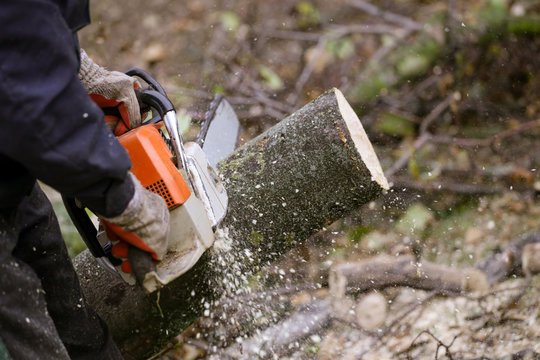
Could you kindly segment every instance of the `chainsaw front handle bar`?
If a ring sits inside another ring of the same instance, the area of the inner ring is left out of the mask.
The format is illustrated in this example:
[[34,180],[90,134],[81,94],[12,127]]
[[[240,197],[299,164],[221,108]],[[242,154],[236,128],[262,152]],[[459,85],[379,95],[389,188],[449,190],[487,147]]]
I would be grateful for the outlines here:
[[146,82],[150,87],[158,92],[167,98],[167,95],[164,89],[158,81],[156,80],[149,74],[145,71],[139,68],[131,68],[124,73],[127,75],[133,77],[138,77]]
[[163,121],[169,135],[177,161],[177,166],[185,169],[189,184],[194,190],[194,184],[191,175],[188,170],[182,136],[178,130],[177,119],[175,109],[173,103],[171,102],[162,86],[149,74],[143,70],[138,68],[133,68],[125,71],[125,75],[138,77],[149,85],[150,89],[135,89],[137,97],[142,110],[148,107],[155,109],[158,113],[160,117],[153,117],[143,124],[158,123],[156,122]]

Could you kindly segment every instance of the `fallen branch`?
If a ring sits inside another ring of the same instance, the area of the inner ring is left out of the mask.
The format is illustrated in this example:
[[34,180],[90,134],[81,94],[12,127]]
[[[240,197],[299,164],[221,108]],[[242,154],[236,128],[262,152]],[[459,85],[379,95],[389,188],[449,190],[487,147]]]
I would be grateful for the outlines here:
[[471,291],[488,291],[487,279],[483,273],[475,269],[455,269],[425,261],[419,262],[412,256],[402,256],[396,257],[385,255],[381,255],[367,260],[350,263],[342,263],[335,266],[330,270],[329,280],[330,292],[337,297],[346,292],[364,292],[369,290],[400,286],[406,286],[424,290],[431,290],[441,293],[461,293]]
[[422,30],[423,28],[422,24],[402,15],[387,11],[382,10],[374,5],[373,5],[362,0],[349,0],[349,3],[354,7],[372,16],[379,17],[387,21],[397,24],[402,25],[403,27],[415,30]]
[[540,127],[540,120],[533,120],[521,124],[515,128],[511,129],[505,130],[491,137],[483,139],[467,138],[461,138],[437,135],[439,136],[432,135],[429,141],[438,144],[442,144],[453,145],[464,148],[471,148],[476,149],[479,147],[493,147],[497,143],[507,138],[522,134],[524,132]]
[[513,241],[502,249],[501,251],[479,261],[474,267],[485,273],[487,276],[489,284],[492,285],[504,278],[514,274],[523,275],[523,253],[526,259],[525,264],[527,268],[534,267],[537,262],[533,252],[534,248],[529,248],[529,250],[524,253],[524,248],[529,244],[540,243],[540,232],[525,235]]
[[535,360],[539,358],[540,358],[540,353],[538,353],[532,349],[525,349],[513,354],[510,354],[495,358],[491,357],[483,356],[475,358],[469,358],[466,359],[464,358],[458,360],[510,360],[508,359],[517,360]]
[[455,336],[449,344],[446,344],[431,332],[428,330],[424,330],[418,334],[414,339],[409,348],[404,351],[403,352],[403,353],[407,353],[411,351],[414,347],[415,344],[420,337],[424,334],[426,334],[437,342],[437,346],[435,352],[435,358],[436,360],[440,357],[438,357],[439,350],[440,348],[444,348],[446,357],[452,360],[454,359],[452,355],[451,356],[450,348],[454,343],[457,338],[457,336]]
[[266,358],[272,354],[283,355],[279,352],[284,348],[296,342],[306,338],[324,328],[330,323],[331,319],[332,307],[328,300],[322,299],[313,302],[299,310],[294,312],[285,320],[267,328],[259,334],[253,337],[235,344],[224,350],[208,358],[214,360],[231,359],[243,359]]
[[429,192],[449,192],[457,194],[474,195],[482,195],[499,194],[503,193],[506,189],[497,185],[490,185],[466,183],[452,182],[451,180],[445,181],[432,181],[428,182],[424,181],[416,180],[402,176],[389,177],[393,187],[399,189],[403,188],[412,189]]
[[505,277],[514,274],[528,274],[540,272],[540,263],[537,259],[540,252],[540,233],[533,233],[515,240],[501,251],[478,262],[474,268],[464,269],[456,269],[445,266],[424,261],[419,262],[412,256],[406,255],[397,257],[386,255],[381,255],[361,261],[336,264],[330,271],[329,278],[329,285],[331,293],[335,296],[341,296],[347,292],[364,292],[369,290],[400,286],[405,286],[442,293],[462,293],[470,291],[486,292],[491,285]]
[[455,99],[455,94],[450,94],[442,101],[434,107],[431,111],[422,121],[420,125],[420,136],[415,141],[412,148],[400,157],[385,173],[386,177],[391,177],[403,167],[415,153],[427,143],[431,141],[432,135],[428,132],[429,128],[451,104]]

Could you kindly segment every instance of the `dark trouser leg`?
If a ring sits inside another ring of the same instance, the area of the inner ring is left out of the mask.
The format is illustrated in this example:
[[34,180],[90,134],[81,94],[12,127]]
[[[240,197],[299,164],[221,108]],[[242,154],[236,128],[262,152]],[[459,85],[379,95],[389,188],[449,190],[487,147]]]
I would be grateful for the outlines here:
[[57,333],[54,323],[47,313],[45,296],[39,279],[30,266],[12,255],[12,251],[18,241],[18,234],[14,225],[15,221],[15,213],[0,213],[0,336],[12,359],[69,359],[67,352]]
[[121,355],[109,335],[106,326],[98,316],[88,305],[85,300],[77,277],[63,241],[58,223],[50,203],[37,184],[29,197],[22,201],[17,211],[16,227],[19,234],[19,240],[13,252],[14,256],[31,266],[40,279],[44,290],[49,314],[53,320],[60,338],[67,349],[72,359],[82,360],[89,359],[109,359],[113,360],[122,359]]

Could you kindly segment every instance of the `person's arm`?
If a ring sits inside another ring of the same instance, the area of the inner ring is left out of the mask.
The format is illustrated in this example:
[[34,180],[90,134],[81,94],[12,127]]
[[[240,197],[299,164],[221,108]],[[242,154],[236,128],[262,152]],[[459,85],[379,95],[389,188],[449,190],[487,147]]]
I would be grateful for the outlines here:
[[0,152],[20,163],[37,178],[64,194],[75,197],[103,216],[116,216],[124,210],[133,195],[133,183],[127,175],[131,165],[128,155],[105,124],[102,111],[89,97],[78,77],[78,59],[74,37],[54,2],[41,0],[19,0],[0,2],[0,98],[2,102],[0,109]]

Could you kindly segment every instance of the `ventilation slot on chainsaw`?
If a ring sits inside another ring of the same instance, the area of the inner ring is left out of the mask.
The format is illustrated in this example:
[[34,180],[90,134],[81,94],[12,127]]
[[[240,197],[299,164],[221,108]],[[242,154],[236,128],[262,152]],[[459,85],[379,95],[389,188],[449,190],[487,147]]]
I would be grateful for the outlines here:
[[160,134],[159,129],[160,125],[154,124],[149,124],[135,128],[117,138],[127,151],[132,161],[132,167],[131,171],[145,188],[161,196],[166,202],[169,209],[175,208],[181,205],[187,200],[191,193],[187,185],[179,171],[171,160],[172,154],[165,141]]
[[160,180],[150,185],[146,186],[146,189],[151,191],[159,195],[165,200],[168,207],[170,208],[174,206],[175,204],[171,195],[168,189],[163,180]]

